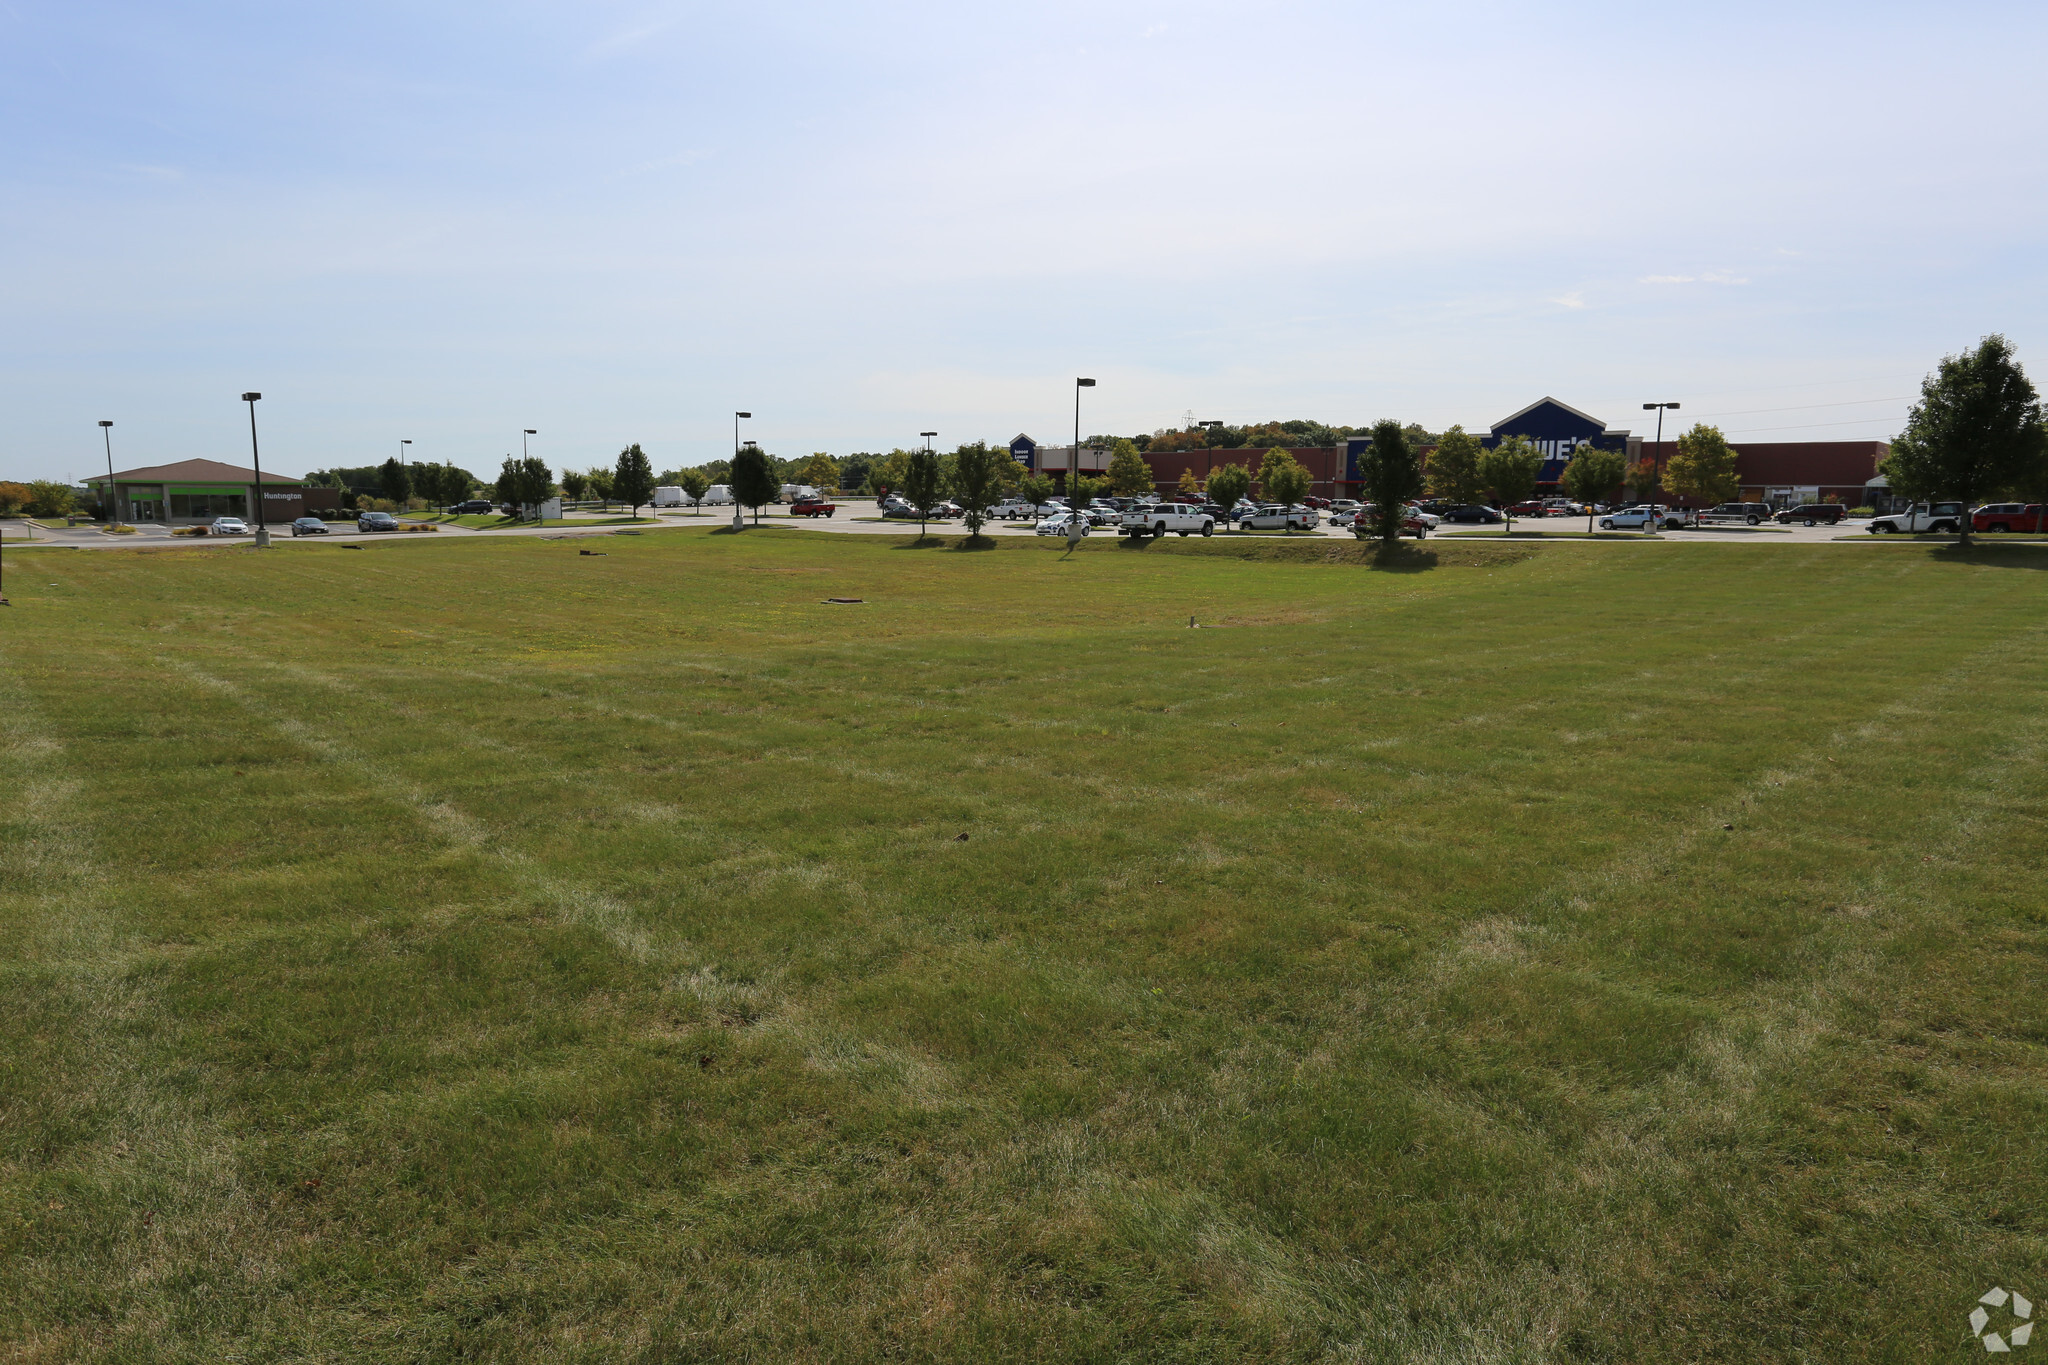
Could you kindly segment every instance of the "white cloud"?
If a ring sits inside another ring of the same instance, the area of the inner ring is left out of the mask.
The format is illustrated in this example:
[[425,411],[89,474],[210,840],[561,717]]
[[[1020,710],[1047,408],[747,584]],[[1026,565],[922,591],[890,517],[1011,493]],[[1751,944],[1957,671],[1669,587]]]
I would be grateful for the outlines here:
[[1643,277],[1638,282],[1648,284],[1683,284],[1696,282],[1696,277],[1684,275],[1652,275]]
[[1583,309],[1587,306],[1580,291],[1573,291],[1564,295],[1548,300],[1554,304],[1569,309]]

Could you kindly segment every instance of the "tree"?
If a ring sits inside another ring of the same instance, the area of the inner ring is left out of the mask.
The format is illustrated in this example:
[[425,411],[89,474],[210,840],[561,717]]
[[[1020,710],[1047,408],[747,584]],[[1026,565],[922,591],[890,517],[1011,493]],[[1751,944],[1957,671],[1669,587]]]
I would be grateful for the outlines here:
[[752,507],[757,526],[761,508],[776,499],[780,486],[768,454],[754,445],[746,445],[732,461],[731,486],[737,507]]
[[53,480],[33,480],[27,486],[26,510],[32,516],[54,517],[72,514],[76,506],[76,493],[69,485]]
[[1461,426],[1454,425],[1443,434],[1429,460],[1428,475],[1429,490],[1436,496],[1457,504],[1468,504],[1478,502],[1485,491],[1478,473],[1478,462],[1484,448],[1477,439],[1465,432]]
[[409,468],[395,456],[386,460],[379,470],[379,486],[382,496],[391,500],[399,511],[404,511],[412,493],[412,481]]
[[796,465],[794,482],[817,488],[821,493],[836,489],[839,483],[840,471],[839,463],[827,452],[816,452]]
[[897,491],[902,488],[910,452],[898,448],[890,451],[887,455],[874,458],[870,463],[867,481],[867,489],[878,496],[887,491]]
[[436,473],[439,500],[444,509],[469,498],[474,481],[468,470],[450,464],[439,465]]
[[613,478],[614,496],[631,507],[631,515],[637,519],[638,507],[652,501],[655,484],[653,471],[649,460],[637,442],[622,450],[618,456]]
[[1206,486],[1209,499],[1224,507],[1227,514],[1248,492],[1251,480],[1249,470],[1243,465],[1231,461],[1214,469],[1207,477]]
[[495,483],[494,492],[496,501],[505,506],[510,513],[516,515],[519,510],[519,473],[517,461],[507,456]]
[[0,482],[0,515],[16,515],[31,501],[32,495],[30,489],[22,484],[11,482]]
[[1038,514],[1037,509],[1053,497],[1053,486],[1051,480],[1043,474],[1033,473],[1020,480],[1019,487],[1020,495],[1032,504],[1034,520]]
[[1728,445],[1719,427],[1696,423],[1689,431],[1678,437],[1675,452],[1667,462],[1665,471],[1671,487],[1679,494],[1711,503],[1727,502],[1739,492],[1740,481],[1736,471],[1737,451]]
[[1289,452],[1276,448],[1269,450],[1260,470],[1261,487],[1264,496],[1270,501],[1292,507],[1299,503],[1308,493],[1313,481],[1308,470],[1297,462]]
[[1623,481],[1627,468],[1626,457],[1622,452],[1581,445],[1562,472],[1561,483],[1572,498],[1586,506],[1588,517],[1588,533],[1592,530],[1593,508],[1595,504],[1606,500]]
[[1502,509],[1511,533],[1513,516],[1511,506],[1532,496],[1543,459],[1542,454],[1523,436],[1503,437],[1493,449],[1482,451],[1476,471],[1482,485]]
[[515,490],[520,507],[532,507],[538,515],[540,504],[551,496],[554,486],[550,471],[539,457],[526,456],[515,464]]
[[1649,502],[1654,500],[1659,481],[1657,462],[1652,457],[1643,457],[1628,466],[1625,475],[1625,486],[1629,498],[1637,502]]
[[920,450],[908,453],[902,489],[905,499],[920,512],[920,538],[925,534],[926,522],[931,510],[943,500],[943,481],[939,458],[930,452]]
[[1372,532],[1389,545],[1398,539],[1404,522],[1406,504],[1420,492],[1424,483],[1419,461],[1410,443],[1407,430],[1398,422],[1384,419],[1373,426],[1371,444],[1359,453],[1359,471],[1364,492],[1374,508]]
[[2016,359],[2011,344],[2002,334],[1984,337],[1974,351],[1942,359],[1938,371],[1923,381],[1920,401],[1909,411],[1905,427],[1880,467],[1894,493],[1914,500],[1945,498],[1963,501],[1967,513],[1959,520],[1961,545],[1969,544],[1972,527],[1966,509],[2025,477],[2043,459],[2044,435],[2042,410],[2036,391]]
[[579,502],[584,500],[589,489],[589,481],[586,475],[580,472],[565,469],[560,481],[566,495],[571,499]]
[[693,507],[693,515],[701,514],[701,500],[709,490],[710,479],[699,469],[682,470],[677,474],[676,483],[690,500]]
[[1195,477],[1191,468],[1185,468],[1181,473],[1176,489],[1177,495],[1184,500],[1200,499],[1202,492],[1201,485]]
[[1132,495],[1155,491],[1154,471],[1133,442],[1127,439],[1120,439],[1114,442],[1106,472],[1111,490],[1117,495]]
[[1109,491],[1108,479],[1086,475],[1081,475],[1076,479],[1070,503],[1076,506],[1084,507],[1094,500],[1107,495]]
[[587,492],[607,504],[615,497],[615,478],[613,470],[600,467],[593,467],[584,475]]
[[988,510],[997,501],[1002,466],[1013,462],[1007,448],[992,448],[980,441],[958,447],[954,456],[951,486],[962,507],[970,540],[978,537]]

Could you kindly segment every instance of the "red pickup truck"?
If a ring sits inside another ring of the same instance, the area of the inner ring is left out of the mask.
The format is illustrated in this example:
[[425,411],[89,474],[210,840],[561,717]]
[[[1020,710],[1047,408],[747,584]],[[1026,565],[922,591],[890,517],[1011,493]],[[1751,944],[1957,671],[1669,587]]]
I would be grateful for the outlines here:
[[791,505],[789,515],[814,517],[819,516],[832,517],[836,511],[836,505],[822,500],[802,500]]
[[2039,532],[2048,529],[2048,508],[2041,504],[1998,503],[1981,506],[1972,514],[1973,530],[1979,532]]

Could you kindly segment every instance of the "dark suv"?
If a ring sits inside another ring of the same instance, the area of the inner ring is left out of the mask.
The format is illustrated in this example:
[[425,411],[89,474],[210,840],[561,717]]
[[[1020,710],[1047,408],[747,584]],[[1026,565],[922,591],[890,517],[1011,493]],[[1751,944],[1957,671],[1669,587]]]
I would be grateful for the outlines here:
[[1777,514],[1775,520],[1785,524],[1797,522],[1810,527],[1824,522],[1830,525],[1838,524],[1848,509],[1840,504],[1806,504],[1787,509]]
[[487,514],[493,512],[493,505],[489,500],[473,499],[453,505],[449,510],[453,514],[459,515],[468,514]]

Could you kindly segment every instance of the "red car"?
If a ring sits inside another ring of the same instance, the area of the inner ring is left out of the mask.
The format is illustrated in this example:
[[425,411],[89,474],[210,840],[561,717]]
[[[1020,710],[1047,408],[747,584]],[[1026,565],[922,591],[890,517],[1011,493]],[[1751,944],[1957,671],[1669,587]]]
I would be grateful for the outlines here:
[[1507,510],[1511,515],[1519,517],[1541,517],[1546,515],[1548,510],[1541,501],[1531,500],[1515,504]]
[[1316,496],[1308,496],[1303,499],[1303,505],[1321,510],[1328,510],[1332,504],[1332,499]]
[[1979,532],[2039,532],[2048,529],[2048,504],[1995,503],[1979,507],[1972,515],[1972,530]]
[[819,516],[832,517],[836,511],[836,505],[822,500],[803,500],[795,503],[790,507],[789,515],[813,517]]

